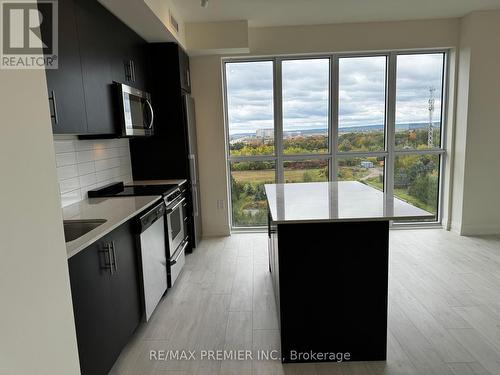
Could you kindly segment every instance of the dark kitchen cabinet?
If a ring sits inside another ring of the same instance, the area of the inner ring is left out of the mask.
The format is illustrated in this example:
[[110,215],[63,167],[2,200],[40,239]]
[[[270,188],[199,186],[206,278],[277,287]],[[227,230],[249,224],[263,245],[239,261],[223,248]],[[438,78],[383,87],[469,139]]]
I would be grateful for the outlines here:
[[177,50],[179,62],[179,67],[180,83],[182,90],[188,93],[191,93],[191,82],[190,73],[189,58],[185,51],[181,48],[179,46]]
[[142,314],[139,287],[138,262],[134,239],[129,221],[68,260],[81,371],[83,375],[90,374],[94,375],[107,374],[140,322]]
[[118,114],[113,110],[118,107],[115,89],[113,85],[114,81],[126,84],[147,91],[146,82],[147,61],[145,52],[146,42],[125,24],[95,0],[76,0],[76,16],[81,55],[87,118],[87,134],[107,135],[117,133]]
[[113,55],[115,46],[113,36],[114,16],[96,1],[76,0],[76,17],[81,57],[87,119],[87,134],[110,134],[115,133],[115,121],[113,112],[112,59],[109,57]]
[[112,60],[112,71],[113,81],[123,83],[138,89],[147,91],[146,80],[147,65],[146,48],[146,44],[143,39],[121,22],[118,22],[115,26],[115,37]]
[[199,185],[197,168],[196,131],[194,108],[194,102],[189,93],[191,89],[190,84],[189,61],[188,56],[182,48],[174,43],[150,43],[148,47],[149,69],[149,78],[154,116],[155,135],[151,137],[138,137],[130,140],[130,146],[133,176],[135,180],[168,179],[187,179],[189,187],[188,194],[188,221],[190,245],[195,247],[201,229],[199,203]]
[[[82,134],[87,132],[87,124],[82,76],[82,72],[78,39],[76,25],[75,12],[75,8],[73,0],[58,0],[58,69],[46,69],[46,74],[49,104],[51,113],[53,134]],[[44,40],[50,37],[50,31],[44,27],[50,27],[51,23],[41,23],[41,33]]]
[[[118,117],[114,109],[118,107],[113,81],[123,83],[147,91],[147,67],[146,42],[96,0],[58,0],[58,20],[59,24],[58,41],[58,69],[46,69],[48,94],[54,134],[72,134],[96,136],[116,136]],[[42,37],[46,39],[50,37],[49,23],[42,23],[41,28]]]
[[124,347],[135,330],[141,319],[142,312],[141,307],[139,272],[138,257],[135,247],[135,242],[131,233],[131,229],[130,225],[124,225],[113,232],[111,240],[115,249],[116,257],[116,272],[110,277],[112,295],[111,297],[115,321],[115,325],[120,329],[114,331],[116,347],[120,349]]

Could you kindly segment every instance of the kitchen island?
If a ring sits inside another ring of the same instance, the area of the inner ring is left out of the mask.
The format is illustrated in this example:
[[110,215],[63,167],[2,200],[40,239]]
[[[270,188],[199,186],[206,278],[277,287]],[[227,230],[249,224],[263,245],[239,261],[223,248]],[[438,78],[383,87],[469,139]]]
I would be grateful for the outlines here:
[[269,267],[272,277],[277,307],[281,341],[282,362],[357,361],[386,360],[389,239],[389,221],[394,220],[419,220],[433,218],[434,215],[398,199],[386,196],[383,192],[358,182],[330,182],[265,185],[268,208]]

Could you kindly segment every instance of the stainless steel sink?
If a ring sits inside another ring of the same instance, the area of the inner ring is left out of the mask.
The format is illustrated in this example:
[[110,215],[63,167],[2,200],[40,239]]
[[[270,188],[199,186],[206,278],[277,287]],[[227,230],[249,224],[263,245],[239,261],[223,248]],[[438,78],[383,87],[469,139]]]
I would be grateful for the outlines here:
[[91,220],[64,220],[63,225],[64,223],[64,233],[66,242],[70,242],[77,239],[106,222],[108,220],[102,219],[93,219]]

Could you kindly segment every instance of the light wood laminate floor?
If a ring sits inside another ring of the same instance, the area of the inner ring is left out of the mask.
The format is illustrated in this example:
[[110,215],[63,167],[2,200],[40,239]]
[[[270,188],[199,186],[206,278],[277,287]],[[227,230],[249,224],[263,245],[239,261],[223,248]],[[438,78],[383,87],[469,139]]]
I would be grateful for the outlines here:
[[[186,265],[176,285],[163,299],[148,324],[141,325],[130,344],[125,348],[110,374],[117,375],[182,374],[265,374],[342,374],[375,375],[379,374],[464,375],[500,374],[500,237],[467,238],[438,229],[426,230],[394,230],[390,232],[390,253],[388,358],[386,362],[359,362],[335,364],[297,364],[283,365],[278,361],[267,360],[231,361],[200,360],[201,350],[266,350],[279,349],[279,337],[274,297],[268,267],[266,234],[236,234],[230,237],[205,239],[197,250],[186,258]],[[197,360],[174,360],[170,361],[150,360],[150,351],[187,350],[196,351]],[[336,287],[332,284],[332,300]]]

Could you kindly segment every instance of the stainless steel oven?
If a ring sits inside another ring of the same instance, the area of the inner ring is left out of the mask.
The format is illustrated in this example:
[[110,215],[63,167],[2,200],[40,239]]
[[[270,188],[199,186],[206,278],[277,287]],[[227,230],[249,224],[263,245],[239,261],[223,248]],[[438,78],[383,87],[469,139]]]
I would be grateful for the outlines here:
[[154,131],[153,125],[154,117],[150,94],[127,85],[115,82],[119,102],[121,134],[123,136],[146,136],[153,135]]
[[[89,198],[135,196],[162,195],[165,208],[162,219],[163,224],[164,252],[166,257],[159,261],[166,268],[166,272],[168,287],[172,287],[176,279],[182,270],[185,260],[185,253],[190,244],[190,239],[188,236],[188,223],[186,192],[186,188],[180,188],[178,184],[152,184],[148,185],[141,184],[124,186],[123,182],[110,184],[88,192]],[[160,225],[156,224],[156,228]]]
[[186,199],[182,194],[177,197],[173,201],[168,203],[166,212],[167,226],[167,231],[169,247],[171,252],[174,252],[184,240],[186,234],[185,225],[185,207]]
[[168,286],[172,287],[184,264],[185,256],[185,251],[188,245],[187,226],[187,203],[185,195],[178,188],[164,198],[166,205],[165,218],[166,216],[166,235],[168,243],[168,255],[169,260],[168,275]]

